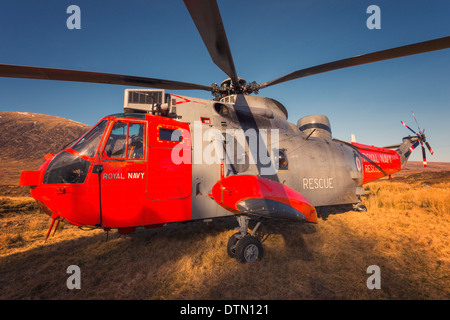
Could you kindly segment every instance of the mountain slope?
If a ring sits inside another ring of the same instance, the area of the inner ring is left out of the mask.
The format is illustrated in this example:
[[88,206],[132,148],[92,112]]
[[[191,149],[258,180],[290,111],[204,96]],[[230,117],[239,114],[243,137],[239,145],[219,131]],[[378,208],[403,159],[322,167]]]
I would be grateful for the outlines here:
[[64,146],[80,136],[89,129],[89,126],[70,120],[54,116],[34,113],[20,112],[0,112],[0,159],[5,160],[31,160],[40,159],[49,152],[55,153],[61,150]]
[[0,185],[17,185],[21,170],[36,170],[44,161],[43,156],[51,152],[55,154],[64,148],[64,146],[78,138],[91,127],[68,119],[59,117],[41,114],[24,112],[0,112],[0,169],[2,173],[0,176]]

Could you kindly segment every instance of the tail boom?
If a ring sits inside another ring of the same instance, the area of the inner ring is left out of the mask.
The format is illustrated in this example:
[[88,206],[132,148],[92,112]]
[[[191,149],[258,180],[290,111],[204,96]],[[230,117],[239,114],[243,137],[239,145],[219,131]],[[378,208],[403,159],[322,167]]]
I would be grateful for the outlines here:
[[352,141],[352,145],[357,148],[361,155],[364,175],[363,176],[363,184],[367,183],[374,180],[390,175],[401,170],[402,168],[402,162],[401,157],[397,151],[378,147],[361,144]]

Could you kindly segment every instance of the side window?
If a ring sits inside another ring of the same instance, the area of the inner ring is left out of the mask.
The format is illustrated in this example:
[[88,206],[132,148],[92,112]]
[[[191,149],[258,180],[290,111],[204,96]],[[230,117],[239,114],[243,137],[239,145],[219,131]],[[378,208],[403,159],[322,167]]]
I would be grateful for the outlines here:
[[160,128],[159,131],[159,139],[160,141],[164,141],[181,142],[182,140],[182,134],[181,130],[177,129]]
[[108,158],[125,158],[126,145],[127,131],[127,123],[118,122],[114,124],[112,129],[105,148],[104,152]]
[[127,158],[132,159],[144,159],[144,134],[145,128],[144,124],[140,123],[129,123],[128,148],[128,154]]
[[288,170],[288,161],[286,151],[285,149],[281,149],[277,151],[279,152],[278,156],[278,169],[281,170]]
[[144,139],[145,125],[141,123],[116,122],[112,129],[104,150],[103,155],[109,158],[116,159],[144,159]]

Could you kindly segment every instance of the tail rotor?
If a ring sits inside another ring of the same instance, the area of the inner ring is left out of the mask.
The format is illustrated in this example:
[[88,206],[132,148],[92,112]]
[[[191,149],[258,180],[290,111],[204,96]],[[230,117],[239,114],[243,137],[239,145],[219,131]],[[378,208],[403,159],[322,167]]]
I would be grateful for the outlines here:
[[408,151],[410,153],[418,146],[419,142],[422,148],[423,162],[423,166],[427,168],[426,151],[424,145],[428,148],[429,151],[433,156],[434,152],[429,144],[426,140],[425,133],[425,127],[423,131],[422,131],[414,114],[414,112],[412,112],[413,116],[418,128],[419,133],[410,128],[407,124],[402,121],[401,122],[403,125],[417,136],[417,141],[410,147]]

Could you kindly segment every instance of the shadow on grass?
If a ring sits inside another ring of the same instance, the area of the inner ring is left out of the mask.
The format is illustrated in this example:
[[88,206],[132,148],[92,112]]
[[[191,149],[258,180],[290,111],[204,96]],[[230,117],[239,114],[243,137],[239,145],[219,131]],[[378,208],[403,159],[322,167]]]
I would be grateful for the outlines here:
[[[262,232],[271,236],[264,242],[265,256],[262,261],[252,264],[240,264],[226,255],[226,243],[237,225],[235,219],[231,218],[217,219],[210,223],[196,222],[172,224],[160,229],[138,229],[135,233],[127,235],[110,234],[108,242],[104,233],[83,236],[54,243],[50,241],[37,248],[4,257],[0,261],[0,299],[255,299],[419,299],[440,296],[435,292],[426,292],[431,287],[420,282],[426,280],[424,276],[406,273],[401,257],[394,260],[376,251],[376,240],[360,236],[354,232],[344,223],[331,226],[269,221],[263,224]],[[379,265],[382,271],[382,290],[370,290],[366,287],[367,267],[373,264]],[[81,271],[81,290],[69,290],[65,284],[69,276],[66,272],[69,265],[78,265]],[[411,265],[407,265],[408,270],[414,269]]]

